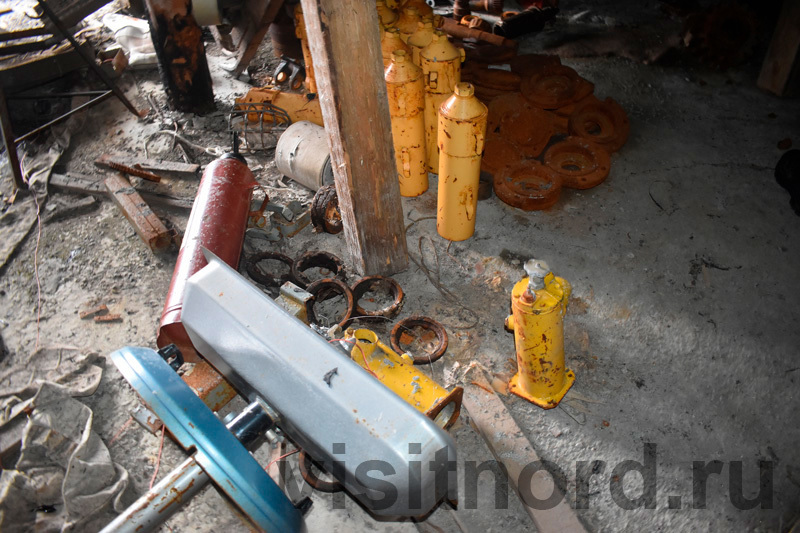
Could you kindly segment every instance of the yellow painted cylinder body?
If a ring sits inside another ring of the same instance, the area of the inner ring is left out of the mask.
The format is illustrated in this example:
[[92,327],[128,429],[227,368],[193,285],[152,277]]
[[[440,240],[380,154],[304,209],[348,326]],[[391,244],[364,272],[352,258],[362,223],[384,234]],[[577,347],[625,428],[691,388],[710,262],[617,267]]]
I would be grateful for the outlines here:
[[480,174],[481,155],[483,151],[488,113],[487,107],[475,97],[473,85],[467,83],[457,83],[454,94],[441,105],[438,116],[439,171],[437,212],[437,230],[440,235],[448,240],[459,241],[469,238],[474,232]]
[[387,6],[385,0],[376,0],[376,7],[379,19],[379,22],[383,28],[391,27],[396,21],[399,15],[394,10]]
[[454,90],[455,85],[461,81],[461,64],[464,59],[464,52],[451,44],[443,32],[436,30],[430,42],[420,53],[420,65],[423,71],[425,87],[425,104],[424,115],[426,138],[428,171],[435,173],[439,172],[439,151],[437,142],[438,126],[438,110],[442,103],[450,97]]
[[421,52],[432,40],[434,33],[433,23],[428,21],[419,21],[417,30],[408,38],[407,43],[411,49],[412,57],[413,62],[418,66],[421,66],[421,60],[420,56]]
[[385,73],[393,140],[398,177],[401,195],[407,197],[419,196],[428,189],[428,173],[426,165],[426,150],[423,112],[424,106],[424,85],[422,79],[422,70],[413,63],[406,51],[396,50],[393,54],[391,62]]
[[397,28],[389,27],[381,34],[381,46],[384,69],[388,67],[391,62],[392,53],[397,50],[402,50],[408,53],[411,53],[410,47],[400,38],[399,31]]
[[545,409],[555,408],[575,381],[574,372],[566,368],[564,348],[564,331],[563,320],[571,288],[570,284],[562,278],[554,276],[551,272],[544,277],[544,288],[530,292],[529,287],[529,278],[525,277],[513,287],[511,299],[512,314],[506,319],[506,326],[514,332],[516,356],[519,371],[509,381],[509,391]]
[[299,2],[295,9],[295,29],[296,35],[301,42],[306,77],[304,83],[306,88],[309,93],[317,93],[317,88],[314,75],[313,63],[307,36],[303,13]]
[[400,12],[398,17],[394,24],[394,26],[398,29],[400,36],[404,43],[408,40],[409,36],[415,32],[421,19],[421,17],[417,9],[413,6],[411,7],[403,8]]
[[351,358],[363,368],[367,369],[383,384],[445,430],[454,424],[460,413],[463,391],[460,387],[455,387],[450,392],[413,366],[413,359],[406,355],[399,355],[379,340],[378,336],[370,329],[347,329],[344,338],[355,342],[350,352]]
[[425,0],[407,0],[401,3],[403,8],[410,7],[415,7],[418,11],[421,17],[429,17],[434,15],[433,8],[429,6]]

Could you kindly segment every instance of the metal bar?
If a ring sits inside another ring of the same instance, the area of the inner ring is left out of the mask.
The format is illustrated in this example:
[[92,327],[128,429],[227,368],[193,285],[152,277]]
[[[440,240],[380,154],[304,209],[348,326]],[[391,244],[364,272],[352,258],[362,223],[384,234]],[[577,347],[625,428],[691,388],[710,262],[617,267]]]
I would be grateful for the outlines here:
[[96,96],[105,94],[109,91],[96,90],[98,91],[81,91],[58,93],[41,93],[9,96],[7,99],[12,100],[39,99],[58,98],[70,98],[78,96]]
[[15,139],[14,143],[18,144],[57,124],[62,122],[71,116],[100,102],[105,100],[114,93],[110,90],[91,100],[50,121],[45,124],[34,129],[20,137]]
[[[101,533],[144,533],[154,530],[179,511],[193,497],[209,484],[210,478],[191,456],[174,470],[103,529]],[[226,426],[248,450],[252,451],[262,444],[264,435],[272,426],[272,421],[256,401],[254,402]]]
[[16,144],[11,123],[9,118],[5,92],[0,83],[0,130],[2,130],[3,141],[14,182],[15,189],[24,190],[28,188],[24,181],[16,149]]
[[79,44],[55,13],[44,0],[37,0],[37,3],[63,36],[67,39],[78,52],[88,65],[114,93],[127,108],[136,116],[143,116],[133,105],[128,99],[122,91],[95,62],[95,60],[85,49],[81,48]]

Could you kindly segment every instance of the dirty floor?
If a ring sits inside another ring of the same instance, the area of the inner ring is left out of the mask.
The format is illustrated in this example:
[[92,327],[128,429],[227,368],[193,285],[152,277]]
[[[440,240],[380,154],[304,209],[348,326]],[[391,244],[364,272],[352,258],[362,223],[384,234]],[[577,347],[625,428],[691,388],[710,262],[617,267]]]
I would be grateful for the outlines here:
[[[479,202],[475,237],[455,244],[440,239],[435,230],[436,178],[422,197],[402,200],[412,266],[396,277],[407,293],[402,317],[419,312],[442,320],[450,335],[450,350],[429,371],[442,382],[457,361],[463,369],[476,360],[499,384],[513,373],[513,336],[503,330],[511,287],[523,276],[522,263],[532,257],[544,260],[574,287],[565,325],[568,365],[576,372],[577,382],[560,407],[546,412],[496,388],[540,456],[564,474],[560,481],[572,506],[579,491],[588,496],[576,513],[591,531],[787,531],[800,516],[800,428],[798,421],[800,253],[800,221],[790,209],[788,195],[774,182],[773,169],[782,152],[775,144],[786,137],[800,143],[800,102],[773,97],[754,87],[757,64],[721,72],[697,66],[657,66],[617,57],[587,57],[562,60],[596,85],[595,95],[615,98],[628,112],[632,130],[627,145],[613,157],[610,179],[593,190],[564,192],[554,209],[523,213],[493,198]],[[177,253],[151,254],[113,204],[105,201],[89,214],[71,215],[69,205],[79,198],[52,191],[42,215],[62,210],[62,215],[34,230],[0,273],[0,332],[10,352],[0,366],[21,364],[37,343],[74,345],[105,354],[126,345],[154,346],[156,328]],[[177,124],[186,138],[211,149],[229,147],[225,110],[249,85],[229,78],[218,66],[225,58],[212,45],[209,54],[220,113],[202,118],[169,113],[155,71],[124,74],[122,84],[139,106],[157,104],[149,118],[139,122],[114,100],[91,109],[60,163],[66,170],[101,177],[92,161],[104,151],[144,156],[143,138]],[[349,498],[344,509],[332,509],[331,496],[317,493],[307,521],[310,531],[536,531],[513,492],[505,509],[496,509],[492,476],[483,473],[473,505],[439,506],[425,522],[375,522]],[[118,433],[138,400],[109,359],[99,391],[84,401],[95,411],[95,430],[107,442]],[[133,423],[110,446],[112,457],[130,471],[136,496],[148,490],[160,440]],[[215,490],[208,489],[163,529],[173,531],[246,531]],[[253,172],[276,199],[310,201],[310,194],[277,175],[270,151],[247,155]],[[342,254],[343,237],[312,233],[308,227],[295,237],[268,246],[291,256],[315,249]],[[491,454],[463,417],[452,432],[459,449],[463,486],[463,461],[490,461]],[[722,461],[721,474],[708,477],[706,506],[701,510],[693,493],[693,462]],[[120,323],[99,324],[79,319],[78,310],[96,301],[123,315]],[[611,27],[630,23],[600,2],[591,23]],[[655,477],[619,476],[624,460],[655,466]],[[177,159],[168,134],[148,142],[148,154]],[[162,476],[185,457],[184,452],[167,441],[160,464]],[[618,494],[622,487],[630,500],[654,492],[653,508],[625,509]],[[172,178],[164,185],[176,193],[192,194],[197,179]],[[187,212],[156,210],[178,228],[185,227]],[[545,37],[525,39],[522,51],[540,50],[548,41]],[[556,32],[579,10],[566,4]],[[189,149],[196,162],[206,165],[213,156]],[[41,288],[41,314],[37,330],[37,267]],[[264,465],[273,452],[264,446],[256,455]],[[248,242],[245,250],[265,248],[264,242]],[[457,374],[464,385],[473,378]],[[296,459],[286,461],[296,473]]]

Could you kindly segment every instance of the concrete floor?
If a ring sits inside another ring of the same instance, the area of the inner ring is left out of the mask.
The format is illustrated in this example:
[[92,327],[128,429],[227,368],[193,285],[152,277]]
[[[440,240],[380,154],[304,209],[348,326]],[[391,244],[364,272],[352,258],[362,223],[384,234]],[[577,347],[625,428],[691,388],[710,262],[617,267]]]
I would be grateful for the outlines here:
[[[574,290],[566,322],[568,362],[578,381],[559,409],[543,411],[513,396],[501,396],[541,457],[561,469],[568,500],[575,506],[576,486],[588,482],[589,506],[576,512],[591,531],[788,531],[800,516],[800,430],[797,426],[800,330],[794,326],[800,316],[795,300],[800,291],[800,226],[772,172],[781,152],[775,144],[786,136],[800,143],[800,102],[775,98],[755,88],[753,65],[722,73],[695,67],[647,66],[617,57],[563,60],[596,85],[595,95],[613,97],[628,111],[632,133],[626,146],[613,157],[610,179],[596,189],[564,192],[557,206],[545,212],[524,213],[493,198],[479,203],[476,236],[450,247],[436,235],[433,220],[418,222],[407,234],[411,255],[432,265],[438,253],[442,284],[461,297],[460,305],[449,305],[416,267],[396,276],[408,293],[403,315],[422,311],[443,321],[451,335],[451,349],[432,370],[438,378],[456,362],[478,361],[501,379],[512,372],[513,338],[502,329],[511,287],[523,274],[520,262],[531,257],[547,260],[555,272],[572,283]],[[153,330],[172,271],[174,256],[152,257],[109,202],[98,213],[45,226],[39,258],[44,290],[43,343],[76,343],[104,354],[127,344],[154,345]],[[330,510],[330,497],[317,495],[308,520],[310,530],[535,531],[512,493],[508,510],[494,510],[492,483],[481,477],[477,509],[439,507],[425,523],[376,523],[348,499],[345,510]],[[10,324],[1,333],[15,355],[1,364],[18,364],[34,345],[36,289],[31,277],[35,239],[30,237],[0,277],[0,316]],[[140,153],[139,135],[156,127],[130,121],[115,101],[89,112],[106,132],[85,131],[75,137],[67,157],[68,169],[87,171],[120,122],[126,123],[127,152]],[[85,400],[96,411],[96,430],[107,440],[116,433],[136,399],[110,363],[98,394]],[[131,471],[137,493],[146,490],[158,441],[137,427],[121,437],[111,455]],[[175,531],[215,531],[241,528],[214,491],[207,491],[169,526]],[[102,296],[125,310],[125,323],[97,329],[80,322],[74,313],[85,300]],[[342,237],[304,232],[278,248],[293,256],[309,248],[341,252]],[[467,424],[453,429],[461,460],[490,460],[489,451]],[[709,476],[705,510],[693,498],[693,462],[722,461],[721,474]],[[763,506],[746,511],[735,508],[737,465],[741,464],[743,496],[754,499],[759,492],[759,461],[765,461],[772,477],[761,484]],[[423,197],[402,200],[408,222],[435,214],[436,180]],[[632,500],[654,486],[655,508],[623,509],[612,497],[621,485]],[[627,459],[648,464],[653,459],[657,476],[645,483],[634,473],[619,479],[618,465]],[[275,171],[266,155],[249,159],[263,183],[274,184]],[[165,470],[180,462],[183,452],[167,444],[162,466]],[[156,87],[156,77],[137,75],[139,88],[129,87],[130,95]],[[547,39],[526,39],[523,49],[538,50]],[[462,305],[476,312],[478,325],[463,330],[474,318]],[[243,86],[228,82],[227,92],[241,91]],[[629,14],[612,12],[622,25]],[[603,21],[606,4],[594,7]],[[186,218],[171,214],[179,228]]]

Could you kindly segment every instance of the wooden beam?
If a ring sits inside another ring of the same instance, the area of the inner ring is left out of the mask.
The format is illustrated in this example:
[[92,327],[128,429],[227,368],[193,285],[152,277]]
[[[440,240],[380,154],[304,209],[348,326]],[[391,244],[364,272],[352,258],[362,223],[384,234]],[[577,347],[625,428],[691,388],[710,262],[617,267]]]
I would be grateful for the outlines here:
[[403,270],[409,266],[398,180],[396,171],[386,88],[384,81],[377,12],[373,3],[362,0],[301,0],[325,128],[328,133],[333,170],[349,255],[356,269],[362,274],[389,275]]
[[[61,191],[77,194],[88,194],[103,199],[109,199],[109,194],[102,181],[78,174],[73,173],[63,174],[54,174],[50,177],[48,185]],[[138,189],[137,191],[148,203],[162,207],[176,209],[191,210],[194,198],[185,198],[173,196],[167,194]]]
[[772,92],[777,95],[782,96],[792,89],[789,85],[800,76],[800,2],[793,0],[785,0],[769,47],[757,82],[759,88]]
[[[540,458],[500,398],[492,389],[482,370],[478,367],[473,375],[476,379],[464,389],[463,404],[469,414],[470,423],[477,432],[481,434],[496,460],[505,466],[509,480],[539,533],[586,533],[586,529],[580,521],[550,474],[540,469],[533,474],[529,481],[530,487],[520,487],[521,474],[527,465],[540,464]],[[526,493],[542,501],[550,498],[559,499],[559,503],[548,509],[537,509],[526,503]]]
[[244,9],[246,25],[237,53],[237,62],[232,72],[236,77],[243,72],[255,55],[271,24],[277,16],[279,11],[283,6],[283,0],[247,0],[244,5]]

